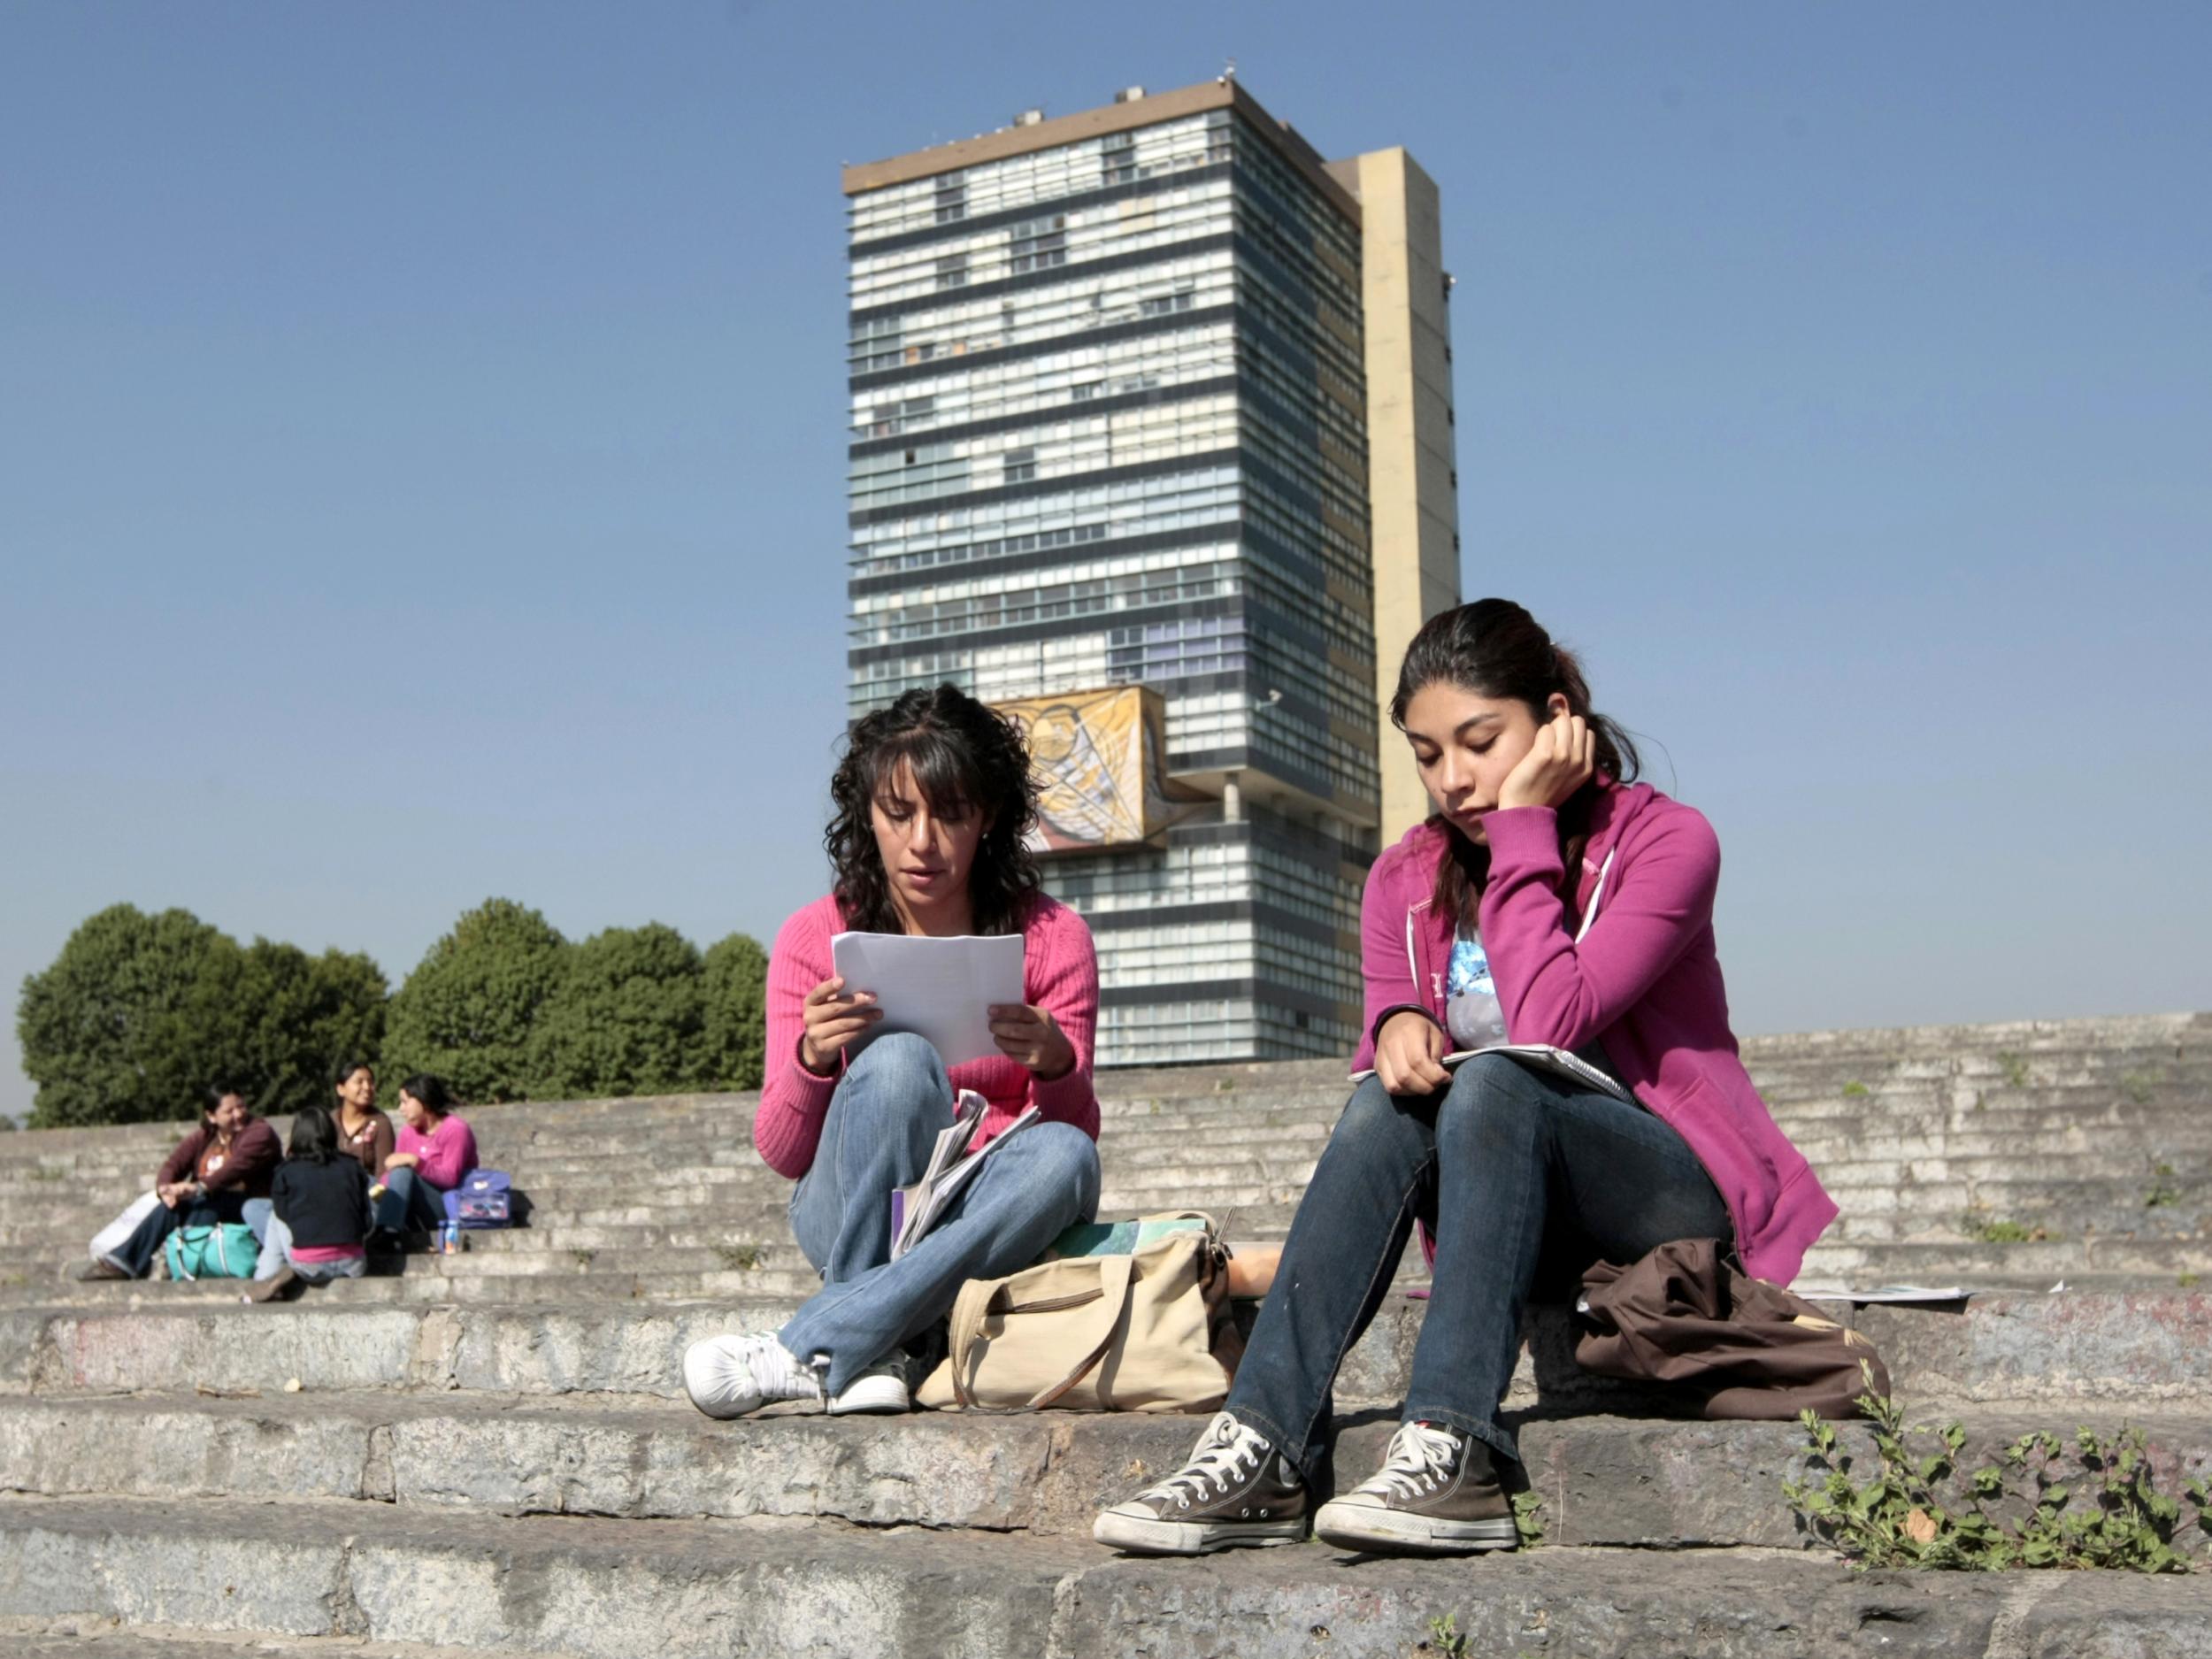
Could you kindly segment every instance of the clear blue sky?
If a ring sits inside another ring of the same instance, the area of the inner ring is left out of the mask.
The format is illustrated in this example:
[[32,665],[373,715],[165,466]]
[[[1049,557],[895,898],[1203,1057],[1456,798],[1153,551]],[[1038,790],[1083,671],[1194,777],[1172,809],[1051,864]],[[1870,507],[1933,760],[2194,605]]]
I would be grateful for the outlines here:
[[[538,905],[569,935],[660,918],[703,943],[739,927],[763,935],[818,888],[826,763],[842,714],[841,163],[986,131],[1033,103],[1059,112],[1211,77],[1233,56],[1248,88],[1332,156],[1403,142],[1441,183],[1454,298],[1466,592],[1516,595],[1586,654],[1600,703],[1655,739],[1657,780],[1712,815],[1725,847],[1719,936],[1743,1030],[2212,1007],[2205,626],[2212,613],[2211,12],[2200,5],[1471,6],[1287,4],[831,6],[733,4],[15,4],[0,11],[0,987],[46,964],[82,917],[114,901],[186,907],[236,934],[368,949],[396,983],[462,909],[495,893]],[[0,1110],[27,1105],[8,1023]]]

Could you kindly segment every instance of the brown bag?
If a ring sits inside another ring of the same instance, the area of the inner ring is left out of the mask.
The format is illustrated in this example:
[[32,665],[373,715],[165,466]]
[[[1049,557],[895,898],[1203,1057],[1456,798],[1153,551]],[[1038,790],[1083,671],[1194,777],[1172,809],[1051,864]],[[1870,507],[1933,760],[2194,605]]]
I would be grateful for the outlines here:
[[1228,1310],[1226,1253],[1210,1222],[1204,1230],[1171,1233],[1126,1255],[1071,1257],[1043,1263],[1002,1279],[972,1281],[963,1287],[950,1314],[948,1356],[925,1382],[917,1398],[924,1407],[1001,1411],[1057,1409],[1209,1413],[1225,1401],[1240,1346]]
[[1782,1420],[1809,1408],[1824,1418],[1847,1419],[1860,1415],[1854,1401],[1863,1393],[1887,1395],[1891,1386],[1886,1367],[1870,1339],[1822,1317],[1811,1304],[1779,1286],[1748,1278],[1713,1239],[1664,1243],[1626,1268],[1600,1262],[1583,1279],[1584,1311],[1574,1355],[1582,1368],[1609,1377],[1684,1386],[1703,1393],[1702,1415],[1709,1419]]

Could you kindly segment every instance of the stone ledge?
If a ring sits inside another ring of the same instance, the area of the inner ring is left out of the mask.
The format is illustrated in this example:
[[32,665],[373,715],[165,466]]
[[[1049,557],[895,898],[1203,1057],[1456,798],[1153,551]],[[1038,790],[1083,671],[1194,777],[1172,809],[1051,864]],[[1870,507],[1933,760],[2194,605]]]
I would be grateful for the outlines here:
[[0,1603],[25,1618],[114,1617],[178,1626],[563,1652],[590,1659],[726,1659],[730,1654],[989,1655],[991,1659],[1114,1659],[1139,1652],[1217,1658],[1319,1651],[1352,1659],[1406,1659],[1448,1614],[1475,1652],[1556,1651],[1590,1659],[1771,1659],[1860,1650],[1954,1655],[2212,1655],[2202,1580],[2108,1575],[1855,1575],[1820,1558],[1755,1551],[1675,1555],[1564,1548],[1448,1562],[1348,1557],[1319,1543],[1183,1562],[1118,1557],[1084,1542],[1032,1540],[1017,1548],[978,1535],[861,1531],[824,1524],[514,1518],[495,1528],[360,1505],[227,1504],[215,1528],[204,1506],[58,1500],[0,1502]]
[[[360,1393],[209,1399],[191,1394],[0,1402],[0,1490],[49,1496],[297,1501],[334,1499],[397,1504],[434,1516],[462,1509],[488,1515],[595,1515],[638,1519],[825,1517],[853,1524],[1086,1537],[1096,1510],[1180,1465],[1203,1423],[1195,1417],[1068,1414],[974,1417],[930,1413],[885,1418],[772,1417],[718,1424],[680,1405],[567,1403],[531,1398]],[[1803,1475],[1805,1436],[1797,1424],[1517,1415],[1531,1486],[1543,1499],[1547,1542],[1578,1546],[1801,1548],[1807,1541],[1779,1492],[1784,1479]],[[2212,1469],[2212,1416],[2128,1416],[2147,1430],[2153,1467],[2167,1493]],[[1964,1412],[1967,1467],[2031,1430],[2116,1432],[2124,1415],[2109,1408],[2087,1413]],[[1397,1414],[1373,1410],[1340,1419],[1335,1491],[1348,1489],[1380,1465]],[[1838,1425],[1843,1449],[1864,1469],[1874,1462],[1870,1427]]]

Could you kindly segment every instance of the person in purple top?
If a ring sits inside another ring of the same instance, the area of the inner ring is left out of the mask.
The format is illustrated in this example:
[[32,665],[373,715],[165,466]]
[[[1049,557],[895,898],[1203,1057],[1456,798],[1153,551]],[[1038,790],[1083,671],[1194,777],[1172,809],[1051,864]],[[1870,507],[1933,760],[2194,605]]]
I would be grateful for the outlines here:
[[[1516,1436],[1498,1414],[1518,1352],[1523,1307],[1538,1283],[1565,1292],[1594,1262],[1630,1263],[1675,1239],[1713,1238],[1735,1249],[1747,1273],[1786,1285],[1837,1209],[1750,1084],[1730,1027],[1712,922],[1720,849],[1704,817],[1634,780],[1639,757],[1624,730],[1594,711],[1580,667],[1519,604],[1491,598],[1438,614],[1410,641],[1390,708],[1435,810],[1373,864],[1362,905],[1363,1075],[1308,1185],[1230,1394],[1184,1468],[1096,1518],[1097,1540],[1138,1553],[1197,1555],[1233,1546],[1297,1542],[1310,1527],[1329,1543],[1363,1552],[1455,1553],[1515,1547],[1509,1493],[1521,1485]],[[1380,1308],[1416,1225],[1434,1242],[1433,1284],[1399,1426],[1379,1472],[1346,1495],[1324,1502],[1335,1369]],[[1564,1053],[1541,1064],[1480,1050],[1508,1042]]]
[[403,1123],[394,1151],[386,1158],[378,1188],[374,1192],[376,1228],[385,1233],[437,1229],[447,1220],[443,1197],[477,1167],[477,1149],[470,1125],[453,1110],[449,1092],[442,1079],[425,1072],[410,1078],[400,1090],[399,1110]]

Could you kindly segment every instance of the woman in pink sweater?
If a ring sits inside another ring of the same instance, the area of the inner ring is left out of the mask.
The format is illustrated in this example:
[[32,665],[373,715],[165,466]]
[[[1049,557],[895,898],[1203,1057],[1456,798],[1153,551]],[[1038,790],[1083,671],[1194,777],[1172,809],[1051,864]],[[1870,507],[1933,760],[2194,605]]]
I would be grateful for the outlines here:
[[[1025,840],[1035,817],[1026,746],[1014,724],[950,686],[910,693],[856,724],[831,785],[835,814],[825,837],[835,876],[833,892],[794,914],[777,935],[767,974],[766,1068],[753,1135],[765,1163],[796,1183],[789,1206],[794,1235],[826,1283],[779,1333],[717,1338],[694,1344],[683,1360],[689,1397],[710,1416],[737,1417],[779,1400],[825,1402],[830,1413],[906,1410],[910,1403],[903,1346],[944,1317],[964,1280],[1002,1276],[1029,1265],[1067,1225],[1094,1215],[1100,1181],[1092,1069],[1099,985],[1092,941],[1080,917],[1043,895]],[[841,930],[938,936],[1020,934],[1025,941],[1025,1002],[989,1010],[998,1055],[948,1069],[927,1041],[910,1033],[870,1034],[886,1013],[864,987],[847,987],[832,968],[831,937]],[[1041,1117],[987,1161],[930,1233],[895,1262],[889,1261],[891,1192],[920,1178],[961,1088],[982,1094],[989,1103],[974,1143],[987,1144],[1033,1104]]]
[[[1634,747],[1614,723],[1594,713],[1578,666],[1519,605],[1492,598],[1438,615],[1409,645],[1391,708],[1436,810],[1372,866],[1361,918],[1368,1029],[1355,1066],[1374,1068],[1354,1094],[1310,1182],[1231,1394],[1183,1471],[1098,1517],[1098,1540],[1137,1552],[1187,1554],[1302,1539],[1307,1529],[1353,1550],[1446,1553],[1513,1548],[1516,1439],[1497,1414],[1518,1352],[1523,1304],[1539,1281],[1567,1290],[1593,1261],[1632,1262],[1671,1239],[1709,1237],[1732,1242],[1749,1272],[1786,1284],[1836,1208],[1766,1110],[1737,1056],[1712,931],[1719,848],[1702,816],[1640,784]],[[1417,1222],[1435,1240],[1434,1279],[1399,1430],[1375,1479],[1311,1512],[1329,1441],[1334,1369],[1374,1316]],[[1447,1055],[1509,1042],[1567,1051],[1590,1068],[1578,1077],[1498,1054],[1445,1065]]]
[[438,1077],[425,1073],[410,1078],[400,1090],[399,1105],[403,1123],[394,1151],[387,1156],[375,1195],[374,1216],[377,1229],[385,1233],[438,1229],[447,1220],[443,1197],[477,1167],[477,1148],[470,1125],[454,1110],[446,1084]]

